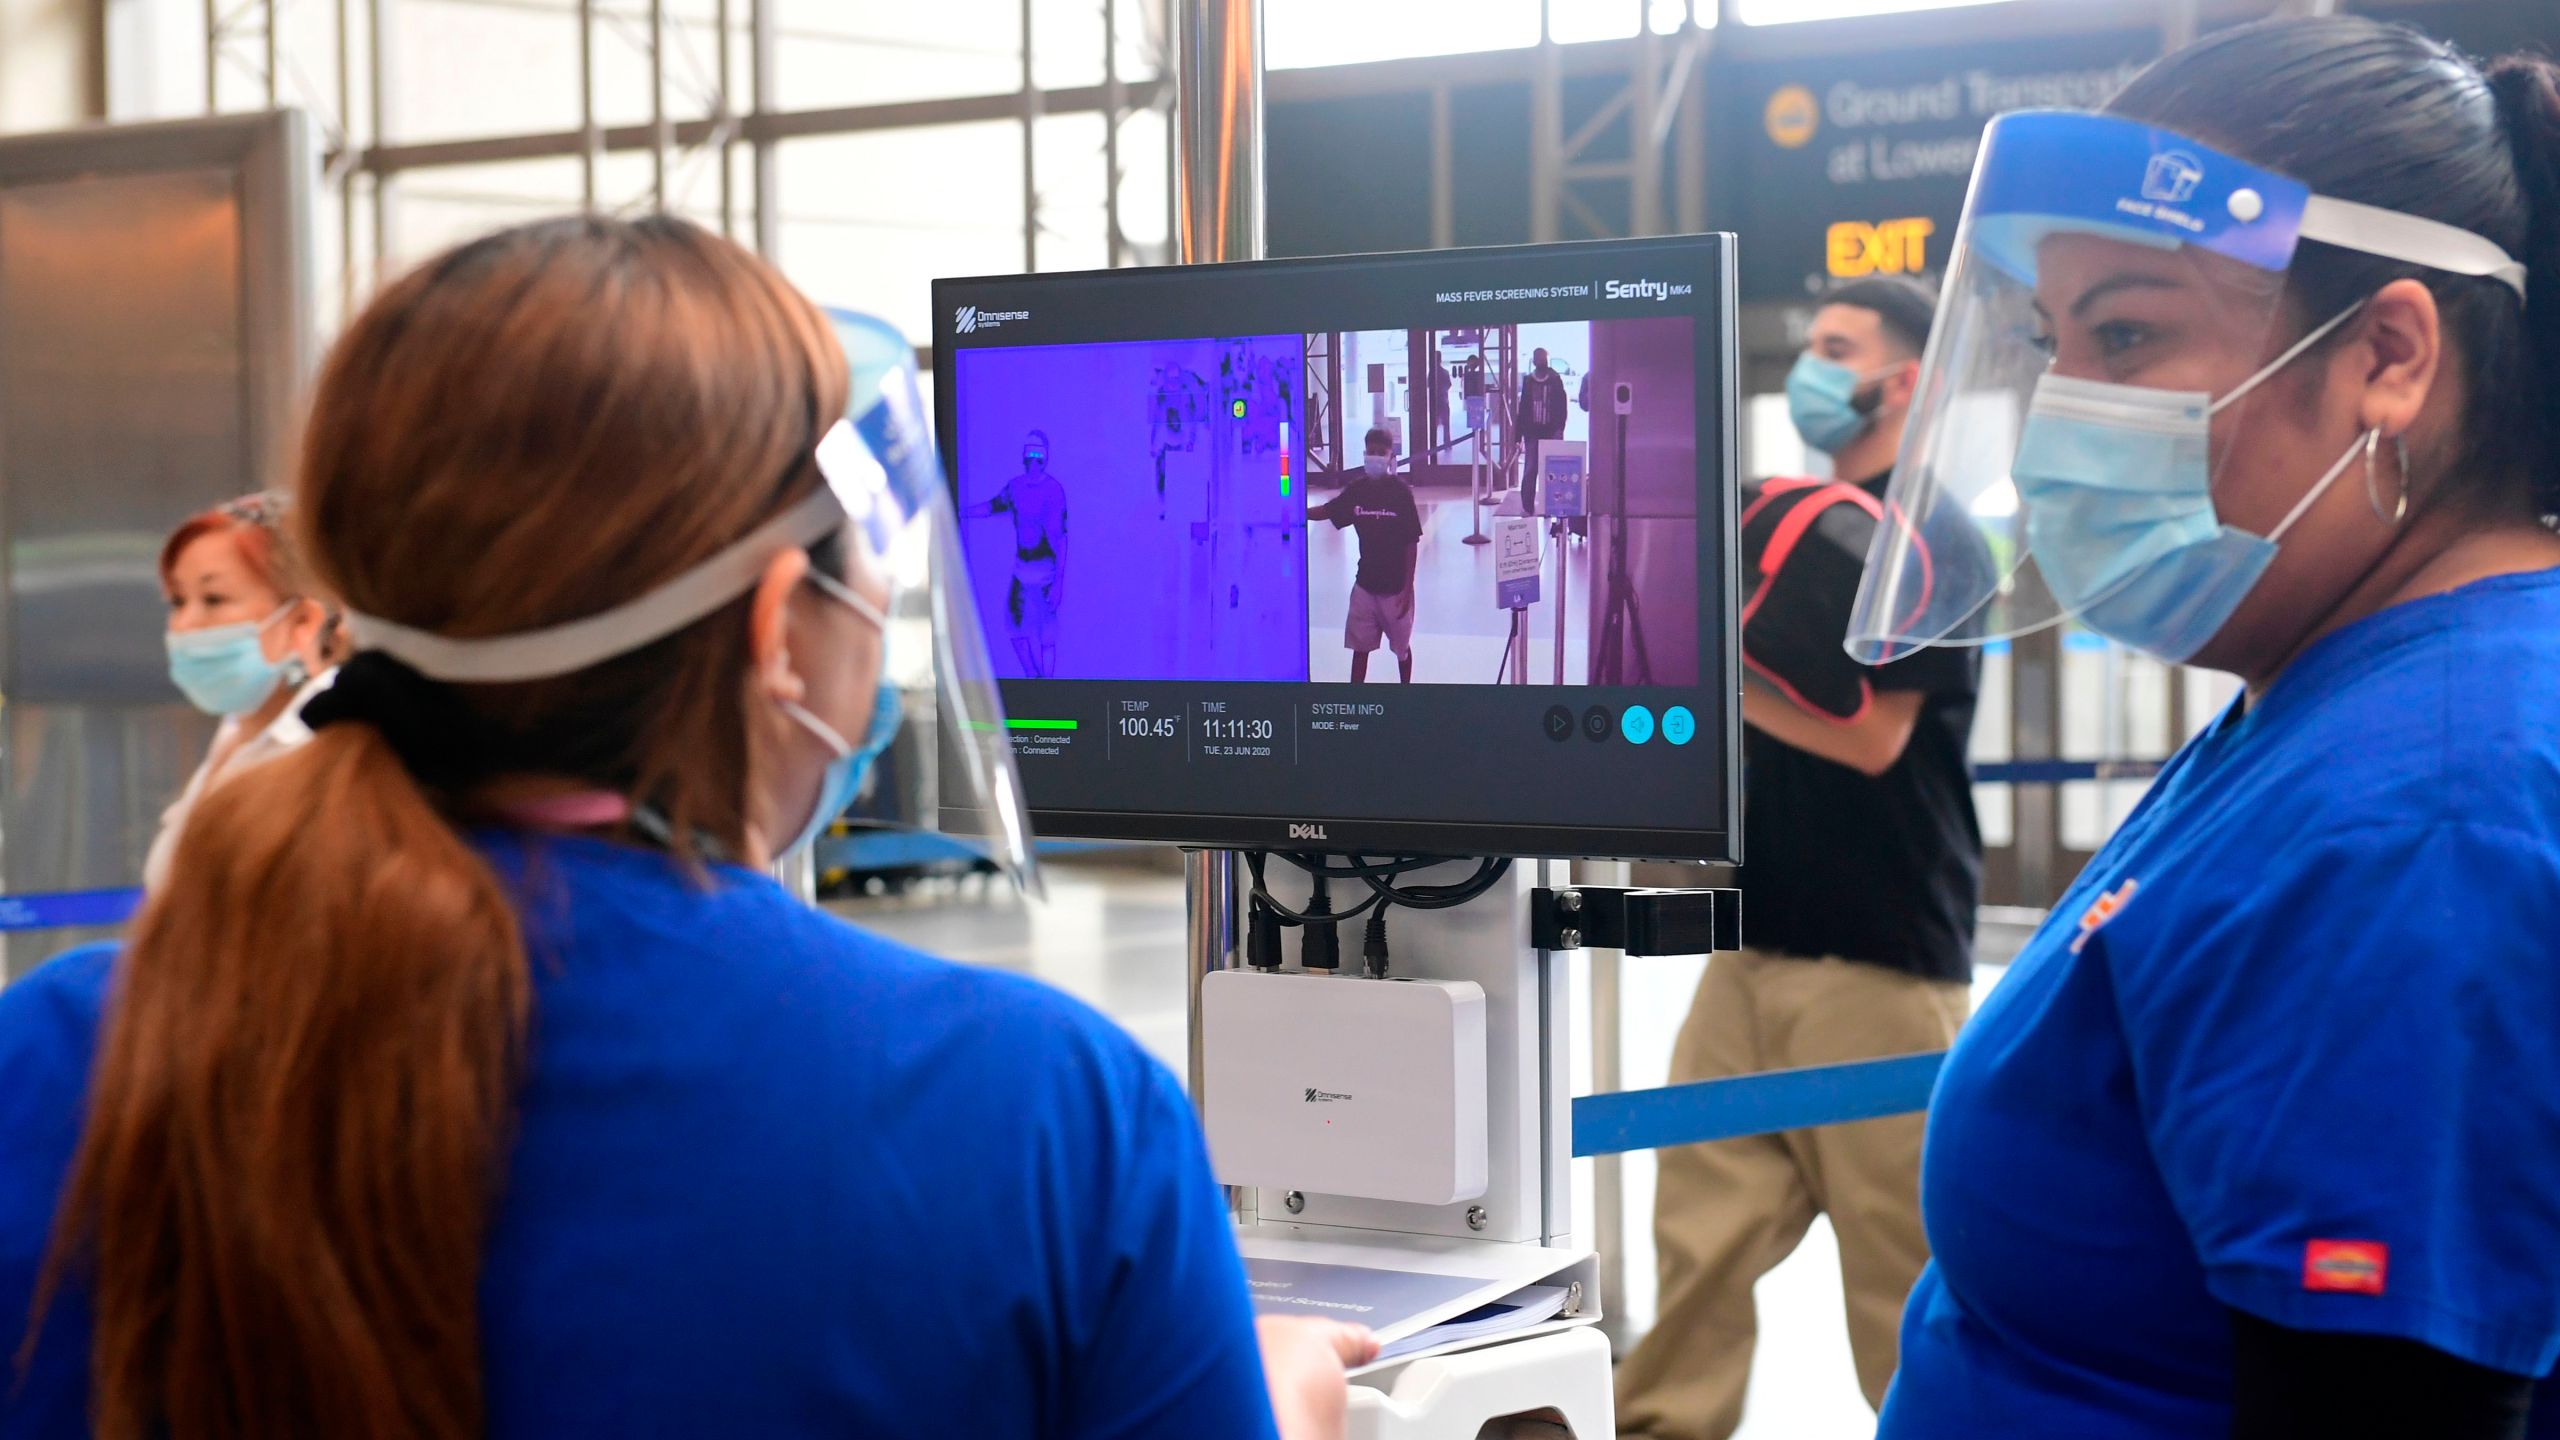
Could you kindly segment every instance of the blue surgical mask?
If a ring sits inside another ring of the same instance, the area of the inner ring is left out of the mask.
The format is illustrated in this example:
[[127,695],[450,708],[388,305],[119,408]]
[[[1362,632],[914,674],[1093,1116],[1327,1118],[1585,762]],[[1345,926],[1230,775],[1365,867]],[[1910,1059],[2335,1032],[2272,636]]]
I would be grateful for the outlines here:
[[265,630],[294,607],[291,601],[263,620],[165,634],[170,677],[191,705],[212,716],[232,716],[251,711],[272,694],[296,659],[289,653],[282,659],[268,660],[260,641]]
[[861,745],[849,744],[839,732],[796,703],[782,702],[786,712],[836,754],[824,772],[814,808],[794,839],[775,858],[804,852],[860,798],[873,766],[893,741],[904,716],[900,688],[884,677],[877,684],[871,721]]
[[1366,473],[1373,477],[1383,477],[1393,472],[1393,462],[1391,457],[1373,454],[1364,455],[1364,468]]
[[[874,706],[864,738],[859,745],[848,742],[839,731],[796,702],[781,701],[781,708],[832,752],[811,811],[792,842],[776,854],[776,859],[806,851],[861,795],[874,765],[892,744],[903,721],[903,703],[899,687],[884,675],[876,684]],[[885,633],[885,619],[875,606],[835,579],[813,570],[806,577],[832,599],[846,605]]]
[[2213,503],[2209,457],[2210,420],[2356,313],[2350,308],[2218,401],[2203,392],[2166,391],[2047,374],[2033,395],[2011,471],[2026,517],[2027,547],[2055,601],[2092,630],[2169,663],[2184,663],[2225,626],[2274,559],[2282,536],[2335,482],[2365,443],[2361,437],[2265,537],[2223,524]]
[[1801,356],[1787,377],[1786,388],[1790,417],[1804,443],[1823,454],[1835,454],[1863,434],[1872,421],[1872,414],[1857,408],[1856,395],[1861,386],[1880,376],[1863,376],[1841,364],[1809,352]]

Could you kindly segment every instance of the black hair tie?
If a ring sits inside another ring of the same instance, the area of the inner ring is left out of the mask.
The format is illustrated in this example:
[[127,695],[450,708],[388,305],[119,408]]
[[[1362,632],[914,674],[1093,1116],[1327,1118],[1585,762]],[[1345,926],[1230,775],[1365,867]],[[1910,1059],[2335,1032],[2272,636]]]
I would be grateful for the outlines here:
[[474,778],[485,768],[487,747],[477,742],[481,725],[452,686],[431,679],[385,652],[365,650],[340,667],[332,684],[305,704],[300,717],[314,731],[345,721],[370,725],[380,733],[409,772],[421,785],[449,791]]

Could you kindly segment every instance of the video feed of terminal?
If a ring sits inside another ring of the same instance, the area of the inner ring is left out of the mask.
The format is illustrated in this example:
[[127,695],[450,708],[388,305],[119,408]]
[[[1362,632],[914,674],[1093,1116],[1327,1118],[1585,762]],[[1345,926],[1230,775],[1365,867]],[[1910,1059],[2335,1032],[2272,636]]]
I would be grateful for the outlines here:
[[[1232,839],[1170,820],[1268,817],[1429,826],[1651,829],[1686,837],[1616,846],[1632,853],[1686,854],[1723,845],[1726,816],[1728,697],[1707,681],[1723,668],[1723,560],[1731,484],[1710,459],[1727,452],[1715,284],[1567,285],[1456,286],[1426,263],[1308,265],[943,283],[950,334],[937,337],[938,403],[970,582],[1008,707],[1025,788],[1049,829],[1144,838]],[[1529,273],[1594,262],[1577,247],[1549,247],[1493,262]],[[1174,328],[1195,314],[1209,333],[1131,337],[1130,328]],[[1114,825],[1109,815],[1157,817],[1154,828]],[[1288,317],[1300,325],[1215,325]],[[1687,256],[1704,280],[1713,256]]]

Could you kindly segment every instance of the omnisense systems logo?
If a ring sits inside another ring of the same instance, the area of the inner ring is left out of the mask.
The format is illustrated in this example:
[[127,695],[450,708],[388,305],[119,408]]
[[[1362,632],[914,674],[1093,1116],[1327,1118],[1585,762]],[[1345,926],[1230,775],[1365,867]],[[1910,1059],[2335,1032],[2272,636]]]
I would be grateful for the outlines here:
[[963,335],[975,333],[982,329],[991,330],[1000,328],[1008,322],[1026,321],[1030,318],[1027,310],[998,311],[981,309],[973,305],[963,305],[955,308],[953,324],[955,332]]

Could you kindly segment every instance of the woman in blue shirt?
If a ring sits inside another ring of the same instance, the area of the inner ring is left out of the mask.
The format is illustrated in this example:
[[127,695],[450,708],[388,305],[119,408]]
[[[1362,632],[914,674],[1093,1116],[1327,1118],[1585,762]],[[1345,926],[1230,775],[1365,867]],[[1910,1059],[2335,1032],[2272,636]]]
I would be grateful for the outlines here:
[[2100,115],[2006,116],[1988,133],[1892,505],[1900,516],[1970,516],[2018,570],[1994,591],[1948,584],[1907,521],[1878,536],[1851,645],[1870,660],[2071,620],[2159,657],[2237,674],[2247,693],[2172,763],[2020,958],[1948,1059],[1930,1117],[1922,1200],[1935,1260],[1910,1301],[1884,1440],[2324,1436],[2460,1440],[2560,1433],[2560,1390],[2535,1385],[2560,1363],[2560,567],[2560,156],[2560,69],[2518,58],[2482,69],[2406,28],[2347,19],[2274,22],[2222,32],[2151,67]]
[[[961,592],[938,592],[950,516],[904,369],[854,370],[823,317],[760,260],[681,221],[576,219],[529,226],[461,247],[392,285],[343,334],[314,397],[300,464],[296,523],[361,652],[308,714],[311,742],[204,799],[124,952],[68,955],[0,994],[0,1432],[0,1437],[679,1436],[1269,1437],[1275,1421],[1240,1267],[1190,1110],[1168,1075],[1108,1022],[1034,983],[917,956],[807,909],[761,873],[845,808],[927,800],[981,814],[1000,855],[1024,856],[1005,753],[971,741],[991,672]],[[1290,1434],[1338,1429],[1352,1331],[1273,1329],[1269,1384]]]

